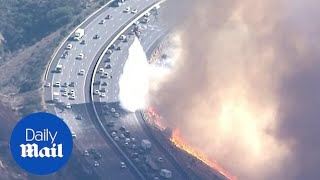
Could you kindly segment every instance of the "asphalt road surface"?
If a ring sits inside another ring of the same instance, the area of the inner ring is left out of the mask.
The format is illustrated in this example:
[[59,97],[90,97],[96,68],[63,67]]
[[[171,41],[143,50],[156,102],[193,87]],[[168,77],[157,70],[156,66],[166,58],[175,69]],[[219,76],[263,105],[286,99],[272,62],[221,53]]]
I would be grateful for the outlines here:
[[[68,41],[61,47],[65,49],[69,43],[73,46],[69,51],[69,55],[65,58],[61,58],[63,50],[59,51],[56,57],[52,62],[46,82],[50,82],[51,87],[45,87],[45,97],[47,104],[48,111],[56,114],[60,117],[65,120],[71,130],[76,133],[76,137],[75,144],[80,151],[85,152],[85,150],[95,149],[102,157],[100,160],[95,160],[92,155],[85,156],[88,162],[97,173],[101,179],[135,179],[136,175],[127,169],[120,169],[120,162],[125,160],[119,154],[101,134],[93,122],[91,114],[88,112],[85,95],[89,90],[85,88],[85,80],[90,66],[104,44],[114,34],[124,25],[128,23],[136,14],[122,12],[128,7],[135,9],[142,10],[157,1],[155,0],[132,0],[126,2],[122,7],[110,7],[103,10],[98,16],[88,23],[81,27],[85,29],[85,36],[80,40],[85,40],[87,44],[82,44],[78,41]],[[76,87],[52,87],[56,82],[60,82],[61,84],[74,82]],[[111,19],[107,19],[103,25],[98,23],[109,14],[113,16]],[[61,73],[54,72],[57,64],[63,66]],[[76,100],[69,99],[71,90],[75,92]],[[76,57],[81,53],[85,54],[83,60],[77,60]],[[59,99],[59,103],[53,103],[52,101],[55,97]],[[71,109],[68,109],[64,106],[70,102]],[[92,39],[96,35],[100,35],[100,39]],[[84,70],[84,75],[79,75],[80,70]],[[67,91],[67,97],[62,96],[65,90]],[[94,166],[95,161],[98,161],[99,166]],[[77,116],[82,116],[81,120],[76,119]]]

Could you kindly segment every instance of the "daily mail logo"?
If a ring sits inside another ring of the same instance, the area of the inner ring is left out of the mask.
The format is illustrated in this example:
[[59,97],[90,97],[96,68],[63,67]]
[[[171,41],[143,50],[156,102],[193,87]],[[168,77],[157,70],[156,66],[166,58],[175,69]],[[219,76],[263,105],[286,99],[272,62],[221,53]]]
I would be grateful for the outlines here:
[[58,132],[52,133],[48,129],[44,129],[42,133],[42,131],[36,131],[32,129],[28,128],[26,130],[26,142],[31,142],[35,140],[35,141],[39,142],[46,141],[51,142],[52,146],[50,147],[44,147],[40,149],[39,150],[38,144],[34,143],[30,144],[31,143],[26,144],[22,144],[20,145],[21,149],[21,156],[24,157],[28,157],[32,158],[33,157],[37,158],[40,157],[40,158],[47,157],[58,157],[62,158],[63,157],[63,153],[62,149],[63,145],[54,143],[55,139],[57,136]]
[[10,143],[10,147],[12,155],[15,160],[20,167],[24,169],[30,173],[41,175],[46,175],[58,171],[61,167],[65,165],[69,159],[71,155],[73,146],[73,140],[72,135],[70,130],[63,120],[52,114],[46,113],[35,113],[27,116],[18,122],[12,133]]

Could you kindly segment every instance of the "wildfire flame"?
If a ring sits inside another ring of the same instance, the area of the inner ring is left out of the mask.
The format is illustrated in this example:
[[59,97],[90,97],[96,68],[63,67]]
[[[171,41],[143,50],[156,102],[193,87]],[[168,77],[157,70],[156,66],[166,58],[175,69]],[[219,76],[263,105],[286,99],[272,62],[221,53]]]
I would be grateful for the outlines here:
[[195,157],[210,167],[217,171],[224,176],[230,180],[236,180],[236,177],[233,176],[228,173],[227,172],[225,169],[220,166],[217,162],[213,161],[210,160],[206,157],[200,152],[190,147],[182,138],[178,129],[175,129],[172,133],[170,140],[175,146],[183,150],[189,154]]
[[157,113],[153,107],[149,107],[147,110],[147,112],[148,116],[152,119],[154,123],[157,127],[158,128],[161,130],[164,130],[166,128],[161,122],[161,116]]

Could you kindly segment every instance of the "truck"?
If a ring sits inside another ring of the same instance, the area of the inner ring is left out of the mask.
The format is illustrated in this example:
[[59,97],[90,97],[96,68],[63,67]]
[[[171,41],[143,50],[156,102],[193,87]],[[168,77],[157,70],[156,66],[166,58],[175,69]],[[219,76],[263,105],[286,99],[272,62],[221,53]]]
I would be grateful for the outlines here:
[[78,41],[83,37],[85,33],[84,29],[80,28],[76,30],[74,34],[74,40]]
[[64,66],[60,65],[57,65],[56,68],[56,72],[60,73],[62,71],[62,67]]
[[146,150],[150,150],[152,146],[152,144],[149,140],[145,139],[144,138],[141,142],[141,145],[142,149]]

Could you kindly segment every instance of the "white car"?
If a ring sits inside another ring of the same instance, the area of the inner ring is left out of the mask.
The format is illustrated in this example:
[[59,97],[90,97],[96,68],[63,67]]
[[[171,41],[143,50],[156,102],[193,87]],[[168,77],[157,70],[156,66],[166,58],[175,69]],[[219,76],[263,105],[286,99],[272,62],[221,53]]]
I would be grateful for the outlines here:
[[112,54],[113,51],[110,49],[108,50],[107,50],[106,54]]
[[43,86],[48,87],[50,87],[51,86],[50,82],[48,82]]
[[100,24],[104,24],[106,21],[107,20],[103,19],[98,23]]
[[116,113],[115,112],[114,117],[119,118],[120,117],[119,113]]
[[66,93],[65,91],[62,95],[63,97],[67,97],[68,95],[67,91]]
[[76,96],[74,94],[70,96],[69,99],[71,100],[75,100],[76,98]]
[[116,137],[117,133],[116,135],[116,132],[112,132],[111,135],[112,137]]
[[65,107],[68,109],[71,109],[71,104],[69,103],[67,103]]
[[139,10],[135,9],[131,11],[132,14],[136,14],[138,11]]
[[99,73],[104,73],[104,69],[102,68],[100,68],[99,71]]
[[127,167],[125,163],[123,162],[121,162],[120,165],[121,168],[123,169]]
[[99,90],[95,90],[93,94],[96,95],[100,95],[100,91]]
[[145,18],[141,21],[144,23],[147,23],[151,20],[149,18]]
[[99,164],[96,160],[94,163],[94,167],[98,167],[99,165]]
[[85,74],[85,70],[83,69],[81,69],[78,74],[79,75],[84,75]]
[[111,108],[110,110],[112,113],[116,112],[115,108]]
[[131,8],[129,7],[128,7],[123,11],[127,13],[130,12]]
[[62,87],[61,92],[67,92],[69,90],[67,88],[63,88]]
[[100,96],[101,97],[103,98],[107,95],[105,93],[101,93]]
[[138,26],[140,23],[140,21],[137,21],[133,23],[133,25]]
[[119,38],[119,40],[123,40],[126,39],[126,35],[121,35]]
[[75,94],[75,90],[73,89],[71,89],[70,92],[71,96],[73,94]]
[[72,47],[72,44],[68,44],[66,48],[68,50],[72,49],[73,45]]
[[144,14],[144,17],[148,17],[152,14],[149,12],[148,12]]
[[81,53],[75,58],[81,60],[84,58],[84,54],[82,53]]

